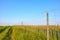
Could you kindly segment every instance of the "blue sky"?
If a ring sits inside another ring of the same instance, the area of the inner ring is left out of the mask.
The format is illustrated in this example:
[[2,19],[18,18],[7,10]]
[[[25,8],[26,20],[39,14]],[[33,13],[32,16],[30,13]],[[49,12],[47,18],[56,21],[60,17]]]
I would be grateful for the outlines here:
[[60,24],[60,0],[0,0],[0,25],[10,25],[21,24],[21,22],[22,20],[24,24],[38,24],[42,25],[40,24],[45,25],[46,23],[46,12],[50,13],[49,14],[49,24],[53,24],[51,25],[56,24]]

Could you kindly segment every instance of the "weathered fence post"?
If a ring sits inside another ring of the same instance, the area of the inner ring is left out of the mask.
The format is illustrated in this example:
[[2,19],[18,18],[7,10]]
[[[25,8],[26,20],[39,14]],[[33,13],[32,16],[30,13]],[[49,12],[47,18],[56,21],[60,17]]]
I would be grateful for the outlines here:
[[46,17],[47,21],[46,19],[47,25],[47,40],[49,40],[49,18],[48,20],[49,16],[47,11]]

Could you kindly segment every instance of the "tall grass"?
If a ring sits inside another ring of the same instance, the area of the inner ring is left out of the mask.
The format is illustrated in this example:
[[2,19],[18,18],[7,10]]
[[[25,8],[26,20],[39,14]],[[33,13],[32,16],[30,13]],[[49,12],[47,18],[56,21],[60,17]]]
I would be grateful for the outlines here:
[[[47,27],[45,26],[5,26],[7,27],[0,26],[0,40],[47,40]],[[49,36],[50,40],[60,40],[60,26],[49,26]]]

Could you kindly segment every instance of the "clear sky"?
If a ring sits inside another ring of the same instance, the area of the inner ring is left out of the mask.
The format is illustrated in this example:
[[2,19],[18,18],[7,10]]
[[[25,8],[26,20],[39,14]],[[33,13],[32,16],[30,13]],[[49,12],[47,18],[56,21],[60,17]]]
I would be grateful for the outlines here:
[[10,25],[21,24],[21,22],[22,20],[24,24],[41,24],[39,25],[44,24],[42,25],[46,24],[46,12],[50,13],[49,14],[49,24],[53,24],[51,25],[56,24],[60,24],[60,0],[0,0],[0,25]]

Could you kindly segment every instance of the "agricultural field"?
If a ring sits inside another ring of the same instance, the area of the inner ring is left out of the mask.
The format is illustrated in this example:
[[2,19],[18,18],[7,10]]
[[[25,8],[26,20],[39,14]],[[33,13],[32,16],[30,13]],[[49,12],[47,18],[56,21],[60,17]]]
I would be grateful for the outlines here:
[[[47,40],[47,26],[33,26],[25,25],[21,25],[19,26],[0,26],[0,40]],[[60,26],[49,26],[49,39],[52,40],[60,40]]]

